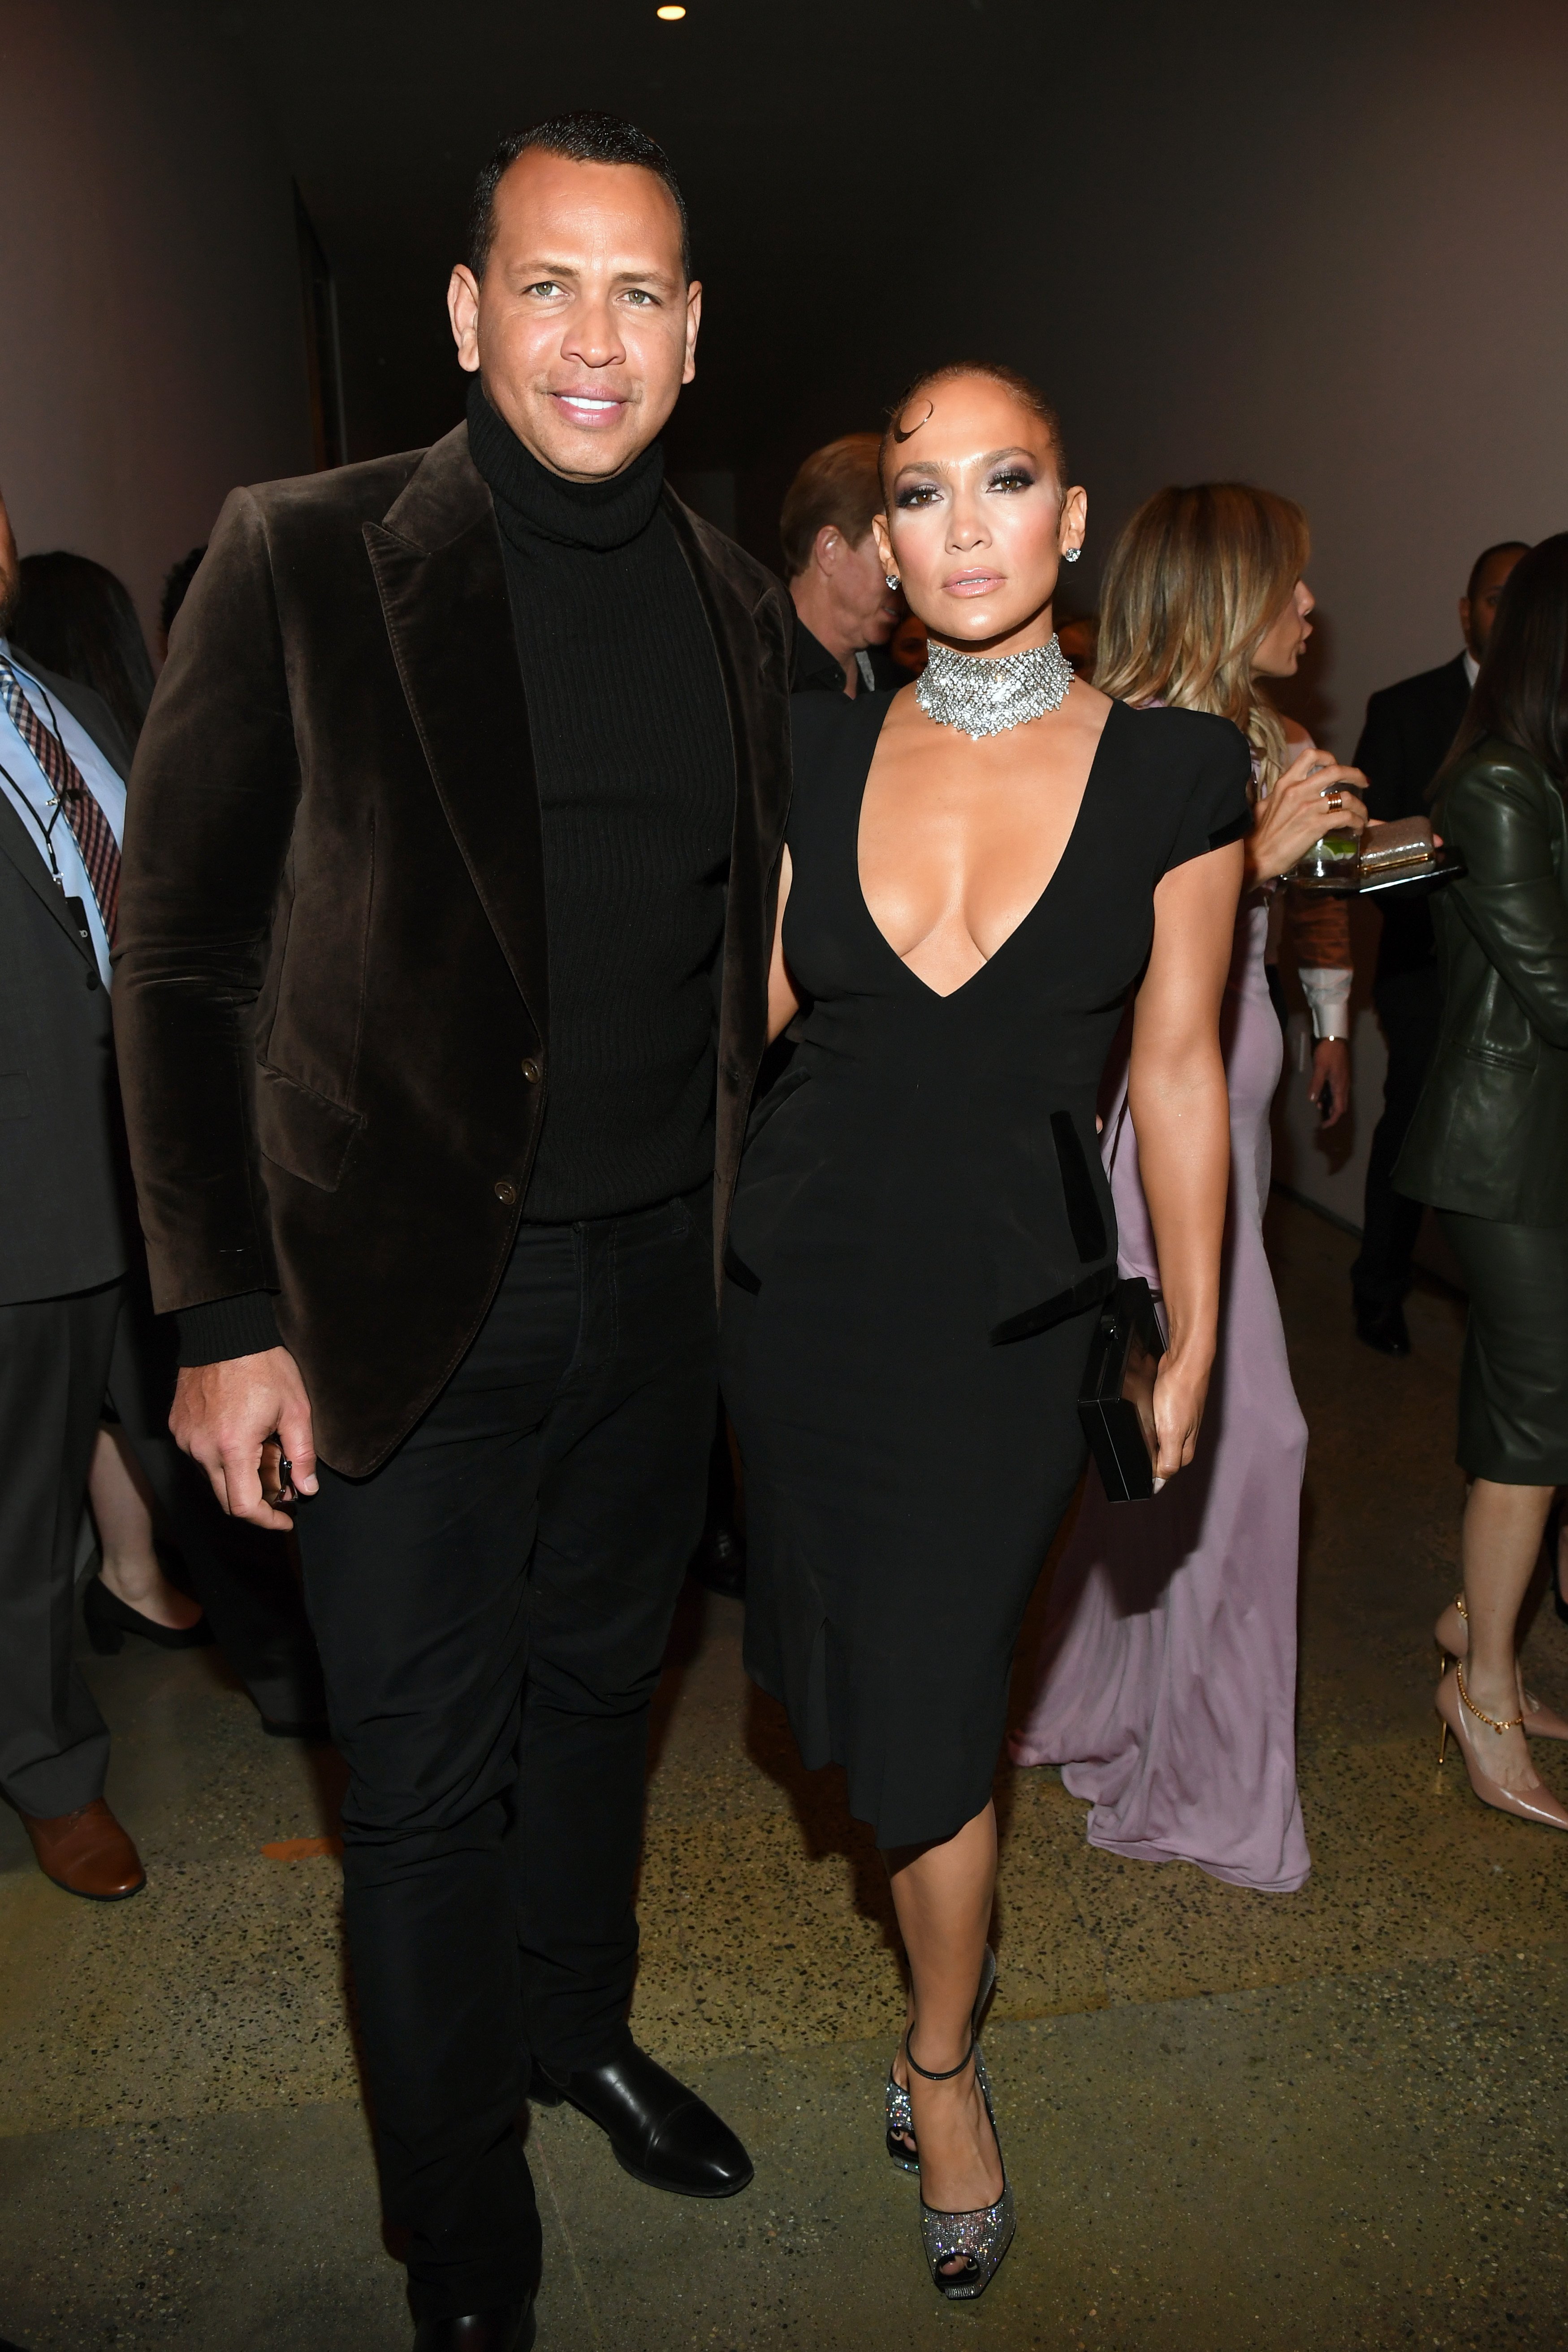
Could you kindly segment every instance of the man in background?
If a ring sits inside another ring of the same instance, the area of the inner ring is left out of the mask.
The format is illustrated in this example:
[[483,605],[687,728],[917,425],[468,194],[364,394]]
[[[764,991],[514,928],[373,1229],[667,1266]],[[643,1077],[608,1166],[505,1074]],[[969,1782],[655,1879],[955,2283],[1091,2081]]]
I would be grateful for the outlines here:
[[[323,1729],[324,1700],[312,1641],[281,1540],[227,1520],[166,1431],[174,1366],[168,1336],[155,1328],[126,1174],[110,1012],[110,951],[114,943],[130,751],[105,701],[87,685],[42,666],[7,636],[23,579],[3,498],[0,501],[0,1787],[24,1820],[41,1870],[67,1893],[105,1901],[136,1893],[143,1879],[133,1843],[103,1799],[110,1735],[73,1658],[76,1545],[100,1423],[109,1409],[180,1549],[202,1610],[271,1732],[300,1735]],[[191,1633],[126,1602],[109,1581],[110,1537],[104,1532],[105,1572],[97,1592],[100,1646],[118,1645],[125,1632],[181,1647]]]
[[[1403,1304],[1412,1279],[1412,1256],[1424,1210],[1394,1191],[1390,1178],[1430,1064],[1441,1014],[1442,990],[1429,908],[1419,899],[1385,902],[1373,999],[1388,1047],[1384,1110],[1373,1139],[1366,1177],[1362,1251],[1352,1269],[1356,1331],[1364,1343],[1390,1356],[1407,1356],[1411,1348]],[[1477,558],[1458,608],[1465,648],[1449,662],[1372,695],[1353,761],[1368,778],[1367,805],[1373,823],[1426,814],[1432,785],[1461,723],[1493,625],[1499,596],[1527,543],[1509,541],[1491,546]]]
[[812,454],[800,467],[785,496],[779,523],[785,573],[798,621],[793,690],[827,690],[854,697],[858,690],[889,691],[907,683],[907,676],[894,667],[884,651],[900,618],[900,605],[878,557],[870,524],[884,504],[879,467],[879,436],[867,433],[845,436]]
[[129,1263],[116,1171],[109,978],[129,755],[100,698],[15,655],[6,634],[20,595],[19,566],[6,509],[0,499],[0,1790],[22,1817],[42,1871],[68,1892],[102,1901],[130,1896],[144,1883],[134,1844],[104,1801],[110,1732],[72,1657],[75,1548]]

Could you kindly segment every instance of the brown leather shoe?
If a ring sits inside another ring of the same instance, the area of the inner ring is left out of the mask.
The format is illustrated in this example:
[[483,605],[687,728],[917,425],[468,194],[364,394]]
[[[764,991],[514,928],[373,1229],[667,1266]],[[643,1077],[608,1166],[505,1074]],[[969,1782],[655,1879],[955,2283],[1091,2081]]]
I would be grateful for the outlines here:
[[64,1816],[41,1818],[21,1814],[42,1873],[63,1890],[96,1901],[116,1901],[135,1894],[145,1883],[145,1874],[132,1842],[101,1798]]

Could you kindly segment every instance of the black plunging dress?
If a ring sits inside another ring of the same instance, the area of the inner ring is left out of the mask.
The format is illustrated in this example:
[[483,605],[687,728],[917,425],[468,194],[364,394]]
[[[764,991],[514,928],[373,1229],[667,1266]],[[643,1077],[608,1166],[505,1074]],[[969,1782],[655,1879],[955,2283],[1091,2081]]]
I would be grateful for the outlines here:
[[752,1114],[724,1261],[723,1382],[744,1462],[748,1541],[746,1664],[754,1679],[786,1704],[805,1764],[846,1766],[851,1808],[886,1848],[949,1838],[987,1802],[1003,1734],[1010,1666],[1022,1615],[1085,1458],[1075,1404],[1096,1306],[1116,1276],[1116,1218],[1096,1145],[1095,1096],[1109,1047],[1152,940],[1152,892],[1165,871],[1245,832],[1249,753],[1228,721],[1171,709],[1111,706],[1070,837],[1052,880],[1024,920],[970,982],[943,998],[915,976],[875,926],[859,886],[858,846],[862,795],[889,698],[798,697],[784,951],[803,1003],[791,1062]]

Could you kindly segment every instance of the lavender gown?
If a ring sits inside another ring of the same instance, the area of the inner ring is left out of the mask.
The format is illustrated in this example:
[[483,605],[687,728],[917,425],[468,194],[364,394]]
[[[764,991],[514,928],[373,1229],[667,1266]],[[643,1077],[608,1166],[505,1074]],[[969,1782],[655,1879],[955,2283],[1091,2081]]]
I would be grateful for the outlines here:
[[[1242,901],[1221,1024],[1230,1103],[1232,1168],[1216,1364],[1194,1463],[1150,1503],[1110,1507],[1091,1469],[1075,1529],[1051,1587],[1034,1703],[1010,1749],[1016,1764],[1059,1763],[1068,1790],[1091,1801],[1089,1841],[1109,1851],[1157,1862],[1184,1857],[1228,1883],[1279,1893],[1300,1887],[1310,1867],[1295,1776],[1296,1607],[1300,1499],[1307,1433],[1291,1383],[1279,1312],[1260,1232],[1270,1172],[1269,1108],[1281,1071],[1282,1040],[1263,970],[1268,902],[1256,891]],[[1117,1209],[1121,1272],[1159,1279],[1121,1068],[1100,1144]]]

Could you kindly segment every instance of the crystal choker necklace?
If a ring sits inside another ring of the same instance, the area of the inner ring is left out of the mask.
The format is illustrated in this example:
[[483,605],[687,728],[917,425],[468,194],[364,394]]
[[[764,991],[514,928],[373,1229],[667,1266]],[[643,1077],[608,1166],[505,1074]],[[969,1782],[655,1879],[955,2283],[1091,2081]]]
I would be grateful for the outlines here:
[[964,654],[934,639],[931,644],[928,661],[916,688],[917,702],[935,722],[954,727],[974,740],[1014,729],[1061,706],[1074,674],[1054,634],[1048,644],[995,658]]

